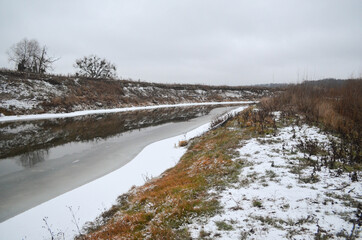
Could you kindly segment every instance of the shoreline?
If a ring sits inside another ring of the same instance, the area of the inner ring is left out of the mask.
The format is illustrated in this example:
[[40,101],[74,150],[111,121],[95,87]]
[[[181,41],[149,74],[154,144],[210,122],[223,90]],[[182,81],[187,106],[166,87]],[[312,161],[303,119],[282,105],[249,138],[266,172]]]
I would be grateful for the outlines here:
[[18,115],[4,116],[0,117],[0,122],[28,121],[35,120],[51,119],[60,118],[67,118],[87,115],[100,114],[116,113],[121,112],[131,111],[144,110],[148,110],[160,108],[186,107],[193,106],[221,105],[238,104],[251,104],[256,102],[254,101],[238,101],[236,102],[214,102],[192,103],[170,104],[160,105],[144,106],[140,106],[120,108],[107,109],[87,110],[78,111],[66,113],[50,113],[38,114],[22,115]]

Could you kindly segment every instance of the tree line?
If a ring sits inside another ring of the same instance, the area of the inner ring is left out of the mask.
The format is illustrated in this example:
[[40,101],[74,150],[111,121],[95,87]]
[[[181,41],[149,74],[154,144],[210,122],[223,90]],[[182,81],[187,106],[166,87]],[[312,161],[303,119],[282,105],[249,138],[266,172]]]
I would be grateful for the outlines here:
[[[40,44],[36,39],[29,40],[25,38],[20,41],[12,46],[7,52],[9,61],[14,63],[16,71],[25,72],[30,72],[35,73],[44,74],[50,70],[53,70],[53,63],[61,58],[50,57],[48,53],[48,49],[46,45],[42,46]],[[90,56],[85,56],[76,60],[74,66],[76,70],[76,75],[91,78],[117,78],[116,70],[116,66],[108,60],[99,57],[95,55],[88,55]]]

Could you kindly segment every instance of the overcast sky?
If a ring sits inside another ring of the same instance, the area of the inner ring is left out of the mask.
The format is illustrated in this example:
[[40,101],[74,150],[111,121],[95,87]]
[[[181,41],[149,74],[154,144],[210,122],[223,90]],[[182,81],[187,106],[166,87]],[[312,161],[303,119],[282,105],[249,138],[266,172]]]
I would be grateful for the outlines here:
[[328,77],[343,78],[362,76],[362,0],[302,0],[266,1],[218,0],[131,0],[127,1],[113,0],[61,0],[57,1],[41,0],[0,0],[0,67],[15,68],[9,61],[6,52],[13,44],[24,38],[37,40],[43,45],[47,45],[51,56],[61,57],[54,65],[54,73],[75,73],[73,66],[76,59],[86,55],[95,54],[111,61],[116,65],[118,75],[124,78],[139,79],[150,82],[243,85],[265,83],[299,82],[306,78],[315,79]]

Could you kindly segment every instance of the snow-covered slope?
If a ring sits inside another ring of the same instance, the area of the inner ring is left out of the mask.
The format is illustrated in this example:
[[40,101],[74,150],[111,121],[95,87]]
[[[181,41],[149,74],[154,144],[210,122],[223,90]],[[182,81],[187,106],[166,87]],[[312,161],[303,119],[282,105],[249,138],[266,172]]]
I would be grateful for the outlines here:
[[[239,176],[239,181],[234,185],[220,192],[212,190],[211,194],[217,196],[223,208],[222,212],[211,218],[198,219],[188,226],[194,240],[202,235],[222,239],[356,239],[351,237],[352,231],[359,232],[357,211],[358,199],[361,199],[362,185],[356,181],[351,181],[350,173],[340,173],[336,170],[325,168],[316,171],[310,166],[301,168],[298,161],[304,158],[304,154],[297,149],[301,139],[307,138],[314,141],[318,141],[320,145],[326,145],[333,137],[320,131],[317,127],[304,126],[294,128],[290,126],[282,128],[276,136],[268,135],[262,138],[254,138],[244,141],[239,151],[241,158],[249,159]],[[318,156],[313,156],[311,160],[316,160]]]
[[47,112],[70,112],[82,110],[98,109],[167,104],[189,103],[194,102],[212,102],[229,101],[252,100],[271,95],[271,91],[265,88],[237,87],[217,86],[195,85],[161,84],[141,82],[137,82],[128,80],[101,80],[59,76],[45,76],[7,71],[0,71],[0,113],[5,115],[28,114],[35,114]]

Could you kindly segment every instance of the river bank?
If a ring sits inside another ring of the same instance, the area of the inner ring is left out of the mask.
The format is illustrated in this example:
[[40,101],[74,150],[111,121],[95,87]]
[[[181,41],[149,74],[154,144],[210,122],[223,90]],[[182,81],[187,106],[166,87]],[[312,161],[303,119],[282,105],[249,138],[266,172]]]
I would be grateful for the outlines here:
[[50,113],[36,114],[26,115],[4,116],[0,116],[0,122],[24,121],[33,120],[49,119],[60,118],[67,118],[87,115],[98,114],[102,114],[123,112],[145,110],[164,108],[182,107],[199,106],[223,105],[231,105],[250,104],[255,102],[253,101],[237,101],[229,102],[225,101],[223,102],[207,102],[193,103],[171,104],[160,105],[144,106],[140,106],[121,108],[104,109],[90,110],[85,110],[66,113]]

